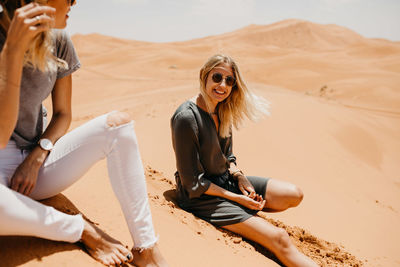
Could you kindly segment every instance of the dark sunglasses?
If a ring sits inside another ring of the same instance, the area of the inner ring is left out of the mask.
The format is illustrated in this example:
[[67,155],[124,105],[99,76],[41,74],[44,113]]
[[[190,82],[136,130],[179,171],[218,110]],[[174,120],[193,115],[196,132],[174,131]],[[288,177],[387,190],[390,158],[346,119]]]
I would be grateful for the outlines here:
[[[213,82],[217,83],[221,83],[223,80],[224,79],[222,74],[217,72],[213,74],[212,77]],[[226,76],[225,78],[225,82],[227,86],[234,86],[236,82],[235,78],[231,76]]]
[[68,0],[68,1],[71,6],[74,5],[75,1],[76,0]]

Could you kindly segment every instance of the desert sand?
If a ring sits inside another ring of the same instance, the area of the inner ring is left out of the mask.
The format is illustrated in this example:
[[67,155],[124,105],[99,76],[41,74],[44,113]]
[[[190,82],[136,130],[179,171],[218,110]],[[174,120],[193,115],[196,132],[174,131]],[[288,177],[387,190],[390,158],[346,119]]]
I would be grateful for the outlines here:
[[[400,42],[366,38],[348,29],[334,25],[322,25],[300,20],[287,20],[269,25],[252,25],[230,33],[183,42],[167,43],[152,43],[118,39],[97,34],[72,36],[83,67],[74,74],[73,93],[73,118],[72,129],[99,115],[112,110],[127,111],[135,121],[135,127],[146,172],[149,198],[156,230],[160,237],[160,248],[171,266],[280,266],[268,252],[256,245],[230,233],[220,230],[178,208],[175,203],[174,186],[175,159],[171,143],[169,120],[175,109],[184,101],[198,92],[198,71],[207,58],[216,53],[228,54],[237,61],[248,87],[271,103],[270,116],[256,123],[247,122],[238,130],[234,130],[234,152],[238,159],[238,165],[246,174],[270,177],[292,182],[301,187],[306,197],[299,207],[280,213],[259,213],[262,217],[287,230],[297,247],[323,266],[399,266],[400,214]],[[132,242],[122,214],[107,177],[106,160],[97,164],[79,181],[63,193],[44,202],[67,212],[81,212],[109,234],[132,247]],[[102,266],[84,252],[81,246],[27,237],[0,237],[0,266]],[[50,101],[46,101],[46,106],[51,109]]]

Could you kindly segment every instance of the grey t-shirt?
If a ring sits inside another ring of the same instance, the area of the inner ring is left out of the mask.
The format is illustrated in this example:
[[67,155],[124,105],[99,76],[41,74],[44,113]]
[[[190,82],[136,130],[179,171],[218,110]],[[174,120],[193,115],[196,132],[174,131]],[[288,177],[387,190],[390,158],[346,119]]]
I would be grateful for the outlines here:
[[[31,67],[24,67],[21,80],[19,110],[17,124],[11,137],[20,149],[31,149],[38,141],[43,131],[43,107],[42,102],[47,98],[54,88],[56,80],[69,75],[75,71],[80,67],[80,63],[70,38],[66,32],[61,30],[53,30],[55,34],[55,47],[54,54],[59,58],[65,60],[68,64],[68,68],[58,68],[57,71],[45,73]],[[0,52],[5,42],[5,36],[0,32]]]

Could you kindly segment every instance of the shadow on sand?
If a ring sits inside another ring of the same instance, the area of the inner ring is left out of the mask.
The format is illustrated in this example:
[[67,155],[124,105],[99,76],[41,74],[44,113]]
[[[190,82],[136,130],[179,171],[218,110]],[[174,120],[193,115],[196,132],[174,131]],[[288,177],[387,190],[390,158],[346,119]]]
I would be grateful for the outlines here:
[[[5,266],[9,267],[18,266],[34,260],[40,262],[45,257],[59,252],[77,250],[85,251],[84,247],[79,243],[72,244],[70,243],[53,241],[34,237],[16,236],[0,236],[0,266]],[[40,202],[46,205],[51,206],[60,211],[70,214],[76,214],[81,213],[78,209],[68,198],[61,194],[59,194],[51,198],[40,201]]]

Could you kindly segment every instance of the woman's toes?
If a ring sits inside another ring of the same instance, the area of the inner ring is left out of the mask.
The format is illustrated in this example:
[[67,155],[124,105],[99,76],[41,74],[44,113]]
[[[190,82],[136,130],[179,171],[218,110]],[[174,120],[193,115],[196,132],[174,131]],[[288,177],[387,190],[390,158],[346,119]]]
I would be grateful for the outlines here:
[[119,249],[119,253],[117,253],[123,257],[121,259],[124,261],[126,261],[130,262],[133,258],[133,256],[130,250],[125,248],[126,247],[122,247],[122,249]]
[[117,253],[113,254],[113,259],[115,263],[115,266],[120,266],[125,263],[124,262],[124,261],[120,259],[118,255],[116,254],[119,252],[115,252]]
[[126,256],[125,256],[120,252],[116,252],[116,256],[118,257],[119,262],[121,262],[120,265],[124,264],[127,260]]
[[118,257],[123,263],[125,262],[129,262],[133,260],[133,256],[129,249],[123,246],[119,246],[117,251],[115,253]]
[[103,258],[99,258],[99,261],[106,266],[110,266],[111,262],[110,259],[109,259],[106,257],[101,257]]
[[133,260],[133,255],[130,251],[127,255],[126,253],[126,262],[132,262]]
[[108,256],[108,260],[109,266],[118,266],[117,264],[119,261],[116,256],[111,254],[111,255]]

